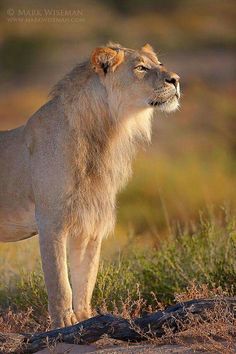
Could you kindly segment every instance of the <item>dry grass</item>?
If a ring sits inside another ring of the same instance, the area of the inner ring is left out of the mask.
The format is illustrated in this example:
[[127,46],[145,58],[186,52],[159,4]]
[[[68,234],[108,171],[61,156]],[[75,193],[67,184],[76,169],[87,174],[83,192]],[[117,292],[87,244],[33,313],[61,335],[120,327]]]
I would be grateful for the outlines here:
[[[235,353],[236,319],[228,307],[224,299],[228,294],[220,288],[210,288],[205,284],[199,286],[193,281],[185,291],[176,295],[176,302],[181,302],[193,299],[214,298],[216,302],[214,309],[205,311],[202,318],[192,314],[188,314],[185,321],[179,321],[178,325],[179,329],[178,333],[173,332],[170,328],[165,327],[165,333],[162,338],[156,338],[154,333],[151,330],[147,333],[141,333],[149,344],[156,346],[171,344],[177,344],[192,350],[231,354]],[[0,332],[5,333],[29,333],[49,330],[50,323],[45,317],[40,319],[36,322],[32,313],[32,307],[27,310],[15,313],[10,308],[1,314],[0,327]],[[146,300],[142,298],[137,285],[137,300],[133,301],[129,295],[123,302],[121,312],[118,306],[114,305],[113,314],[130,320],[131,327],[140,332],[133,324],[133,318],[140,317],[143,313],[151,312],[165,308],[162,304],[157,301],[155,306],[149,306],[147,310]],[[16,344],[15,341],[10,343],[4,343],[0,348],[2,354],[10,353]],[[98,347],[104,347],[115,343],[107,337],[104,338],[98,342]],[[99,312],[106,313],[107,309],[105,301]]]
[[24,311],[13,311],[10,307],[4,311],[1,312],[0,317],[0,353],[2,354],[17,353],[21,353],[21,350],[24,348],[21,342],[21,336],[17,337],[10,337],[7,341],[3,340],[1,343],[1,334],[8,333],[34,333],[49,330],[50,326],[50,320],[44,317],[40,318],[36,322],[33,313],[33,309],[29,308]]
[[49,316],[45,317],[46,316],[38,317],[37,322],[33,315],[33,310],[30,306],[27,310],[23,311],[13,311],[10,307],[1,313],[0,318],[0,332],[5,333],[32,333],[37,332],[46,331],[50,329],[50,323]]
[[[201,316],[188,313],[187,318],[183,321],[179,321],[178,326],[178,331],[176,332],[165,326],[165,333],[162,338],[157,338],[151,330],[147,333],[143,333],[134,325],[132,320],[136,317],[142,315],[143,305],[146,309],[146,301],[140,297],[137,301],[133,302],[128,298],[124,304],[123,310],[119,315],[130,319],[131,325],[136,331],[144,336],[148,342],[154,345],[162,345],[177,344],[192,350],[219,353],[235,354],[236,346],[236,318],[228,306],[225,298],[229,295],[227,291],[223,291],[220,287],[210,289],[206,284],[198,285],[194,282],[191,282],[186,291],[176,295],[175,299],[177,303],[195,299],[214,298],[215,302],[214,309],[204,311]],[[165,307],[157,301],[156,307],[149,307],[150,312],[156,311]]]
[[[155,304],[147,306],[147,301],[142,296],[137,284],[137,299],[133,300],[129,295],[122,303],[122,307],[118,306],[114,303],[113,315],[120,316],[129,320],[131,327],[145,338],[147,342],[155,346],[169,345],[176,344],[197,351],[204,351],[218,353],[235,353],[236,345],[235,339],[236,333],[236,319],[229,308],[225,299],[232,294],[227,291],[225,291],[220,287],[211,288],[206,284],[197,285],[193,280],[189,285],[185,291],[175,295],[175,302],[179,303],[195,299],[207,299],[211,298],[215,299],[215,305],[213,310],[204,311],[201,317],[189,313],[185,321],[179,321],[178,326],[178,331],[174,332],[171,328],[165,327],[165,333],[162,338],[157,338],[151,330],[145,334],[140,329],[135,326],[133,320],[145,314],[160,310],[164,310],[165,306],[157,300],[156,295],[152,294],[155,300]],[[108,313],[108,309],[105,302],[98,313]],[[104,338],[101,342],[103,346],[113,343],[109,338]],[[93,313],[96,315],[97,311]]]
[[187,320],[184,324],[180,322],[181,332],[173,334],[167,330],[166,335],[160,340],[166,343],[187,344],[194,350],[200,350],[218,353],[235,353],[236,345],[235,339],[236,333],[236,318],[230,310],[224,298],[229,295],[227,291],[223,291],[220,287],[211,289],[205,284],[198,286],[194,282],[187,288],[186,292],[180,294],[176,294],[176,300],[179,302],[195,299],[209,298],[213,298],[217,301],[213,310],[204,311],[204,319],[198,316],[188,314]]

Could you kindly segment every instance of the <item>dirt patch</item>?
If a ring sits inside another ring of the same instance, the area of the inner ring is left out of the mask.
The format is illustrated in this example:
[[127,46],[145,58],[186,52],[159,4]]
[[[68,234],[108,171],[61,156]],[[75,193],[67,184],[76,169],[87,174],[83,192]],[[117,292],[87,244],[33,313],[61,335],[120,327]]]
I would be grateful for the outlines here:
[[[159,346],[148,344],[140,345],[128,345],[124,346],[111,345],[100,348],[94,345],[77,345],[60,343],[55,348],[45,349],[41,351],[37,352],[37,354],[75,354],[94,353],[101,354],[106,353],[113,354],[120,353],[118,354],[125,353],[133,354],[140,353],[146,353],[150,354],[159,353],[165,354],[176,353],[183,353],[187,354],[194,353],[195,351],[186,347],[179,345],[169,345]],[[203,353],[202,351],[198,353]]]

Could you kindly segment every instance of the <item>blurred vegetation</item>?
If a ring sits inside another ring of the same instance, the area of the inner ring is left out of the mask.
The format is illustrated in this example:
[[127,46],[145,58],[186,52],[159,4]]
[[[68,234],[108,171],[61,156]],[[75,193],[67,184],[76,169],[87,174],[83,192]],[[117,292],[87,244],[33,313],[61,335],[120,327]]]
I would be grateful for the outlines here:
[[37,37],[21,37],[16,35],[4,38],[3,42],[0,48],[0,67],[1,67],[5,77],[7,79],[14,75],[21,75],[25,74],[29,75],[31,71],[33,65],[37,63],[42,55],[42,51],[46,48],[47,41],[45,39]]

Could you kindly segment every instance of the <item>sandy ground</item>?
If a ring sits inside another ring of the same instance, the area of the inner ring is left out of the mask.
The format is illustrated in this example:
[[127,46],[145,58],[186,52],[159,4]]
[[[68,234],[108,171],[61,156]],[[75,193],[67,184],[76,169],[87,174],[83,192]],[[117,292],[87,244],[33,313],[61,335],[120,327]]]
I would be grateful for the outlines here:
[[95,345],[79,345],[67,344],[60,343],[55,348],[45,349],[36,353],[41,354],[75,354],[94,353],[101,354],[106,353],[113,354],[120,353],[118,354],[125,353],[133,354],[140,353],[145,353],[152,354],[156,353],[165,354],[176,353],[174,354],[180,353],[189,354],[194,353],[194,351],[183,346],[177,345],[172,345],[156,346],[148,344],[140,345],[111,345],[105,346],[101,348]]

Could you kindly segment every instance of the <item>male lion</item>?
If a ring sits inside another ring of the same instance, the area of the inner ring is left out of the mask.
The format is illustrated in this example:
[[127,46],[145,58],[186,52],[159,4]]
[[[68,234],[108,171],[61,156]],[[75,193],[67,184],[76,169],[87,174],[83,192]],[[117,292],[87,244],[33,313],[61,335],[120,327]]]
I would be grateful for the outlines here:
[[[49,310],[54,327],[68,326],[90,316],[90,302],[97,274],[102,239],[114,228],[116,194],[126,182],[131,173],[131,161],[138,143],[150,140],[151,122],[154,107],[167,112],[175,110],[179,104],[179,75],[167,71],[159,61],[151,46],[147,44],[139,50],[131,50],[110,42],[106,47],[95,48],[90,59],[78,65],[54,87],[50,100],[33,115],[24,126],[0,133],[0,184],[0,241],[11,242],[28,238],[39,233],[41,256],[49,303]],[[67,259],[67,246],[73,293],[68,278]]]

